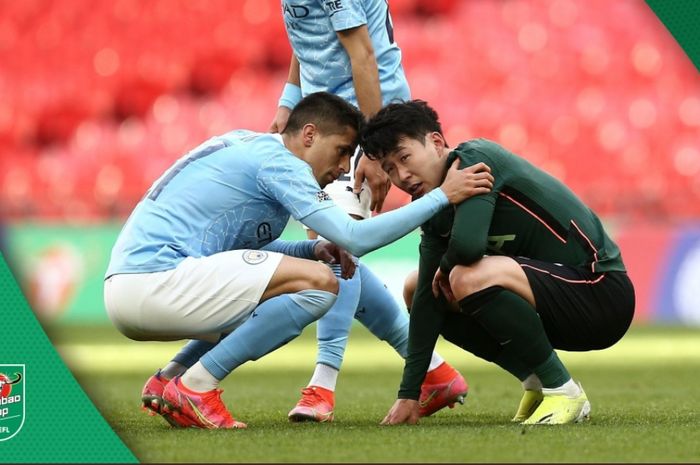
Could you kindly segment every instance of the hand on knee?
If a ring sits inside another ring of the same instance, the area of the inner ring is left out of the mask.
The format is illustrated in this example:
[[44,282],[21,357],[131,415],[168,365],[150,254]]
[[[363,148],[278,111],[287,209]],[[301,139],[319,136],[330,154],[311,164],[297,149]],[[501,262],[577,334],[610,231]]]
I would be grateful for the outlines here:
[[309,278],[311,289],[319,290],[329,292],[337,295],[339,290],[339,284],[337,278],[331,269],[327,266],[319,263],[314,269],[310,277]]

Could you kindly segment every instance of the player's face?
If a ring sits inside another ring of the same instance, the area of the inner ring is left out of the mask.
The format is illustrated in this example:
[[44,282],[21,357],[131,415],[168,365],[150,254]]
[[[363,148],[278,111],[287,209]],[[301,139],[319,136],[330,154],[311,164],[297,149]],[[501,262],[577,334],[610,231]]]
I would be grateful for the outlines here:
[[389,176],[393,184],[416,198],[423,196],[440,185],[444,177],[445,166],[443,152],[444,140],[439,133],[427,134],[424,141],[404,137],[400,139],[396,150],[384,157],[381,163],[384,170]]
[[314,176],[322,188],[339,178],[342,175],[349,172],[350,168],[350,158],[354,153],[356,148],[357,132],[349,128],[344,133],[325,135],[317,131],[308,153],[307,161],[312,167]]

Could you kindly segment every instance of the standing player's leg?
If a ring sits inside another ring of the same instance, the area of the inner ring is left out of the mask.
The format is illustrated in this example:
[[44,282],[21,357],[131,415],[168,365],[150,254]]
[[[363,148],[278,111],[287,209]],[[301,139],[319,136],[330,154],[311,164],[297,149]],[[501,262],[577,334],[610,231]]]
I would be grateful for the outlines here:
[[[289,421],[314,421],[321,422],[332,421],[334,417],[334,393],[354,315],[359,301],[361,275],[357,271],[352,279],[346,280],[339,279],[339,290],[337,302],[319,321],[317,328],[318,354],[314,372],[306,388],[302,389],[302,397],[288,414]],[[371,193],[367,184],[363,184],[361,194],[353,194],[353,178],[357,160],[357,154],[351,162],[352,170],[324,188],[337,205],[358,221],[372,216],[369,207],[371,199]],[[317,238],[316,232],[308,230],[308,238],[313,239]]]
[[340,267],[333,264],[332,268],[338,280],[339,286],[338,298],[335,303],[325,315],[318,320],[317,327],[318,354],[314,372],[306,388],[302,389],[302,398],[288,414],[289,421],[314,421],[321,422],[332,421],[334,416],[334,393],[348,338],[353,319],[353,309],[357,308],[360,290],[360,273],[356,271],[351,279],[340,279]]
[[[394,348],[401,357],[405,359],[407,355],[409,319],[407,312],[400,308],[399,304],[383,282],[364,264],[360,264],[358,271],[361,275],[361,293],[356,318],[379,339],[385,341]],[[446,362],[437,352],[433,352],[427,374],[421,389],[420,402],[420,416],[428,416],[447,406],[452,408],[456,402],[463,403],[468,391],[468,386],[461,374]]]

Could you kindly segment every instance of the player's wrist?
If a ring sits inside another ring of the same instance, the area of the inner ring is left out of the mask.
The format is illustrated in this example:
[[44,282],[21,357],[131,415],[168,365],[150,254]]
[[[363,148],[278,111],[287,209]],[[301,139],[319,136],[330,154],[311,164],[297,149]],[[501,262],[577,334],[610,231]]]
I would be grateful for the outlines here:
[[289,82],[287,82],[284,87],[283,91],[278,102],[278,106],[283,106],[292,109],[297,105],[302,98],[302,94],[300,86]]
[[450,200],[445,192],[442,187],[437,187],[439,188],[434,189],[425,196],[432,197],[438,201],[441,205],[446,206],[450,204]]

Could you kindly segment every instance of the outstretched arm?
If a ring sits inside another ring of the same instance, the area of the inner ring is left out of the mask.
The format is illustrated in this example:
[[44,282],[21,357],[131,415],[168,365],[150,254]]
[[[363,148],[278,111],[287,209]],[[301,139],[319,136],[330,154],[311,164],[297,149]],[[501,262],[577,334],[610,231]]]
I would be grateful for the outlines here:
[[415,424],[419,417],[419,398],[421,386],[430,363],[431,356],[442,327],[447,303],[442,296],[437,298],[433,295],[431,287],[432,278],[439,265],[440,259],[446,248],[446,240],[425,233],[421,241],[420,248],[420,259],[418,283],[411,308],[409,332],[408,349],[402,380],[397,400],[381,423],[382,425],[409,424]]
[[415,229],[450,203],[441,189],[436,189],[422,198],[396,210],[362,221],[357,221],[352,218],[338,206],[334,206],[317,211],[300,220],[304,224],[332,242],[336,243],[354,255],[359,257],[394,241]]
[[361,221],[354,220],[337,207],[332,207],[316,211],[302,218],[297,219],[329,240],[350,251],[353,255],[360,256],[392,242],[405,235],[426,221],[449,203],[458,204],[468,197],[490,191],[492,183],[490,179],[483,179],[477,174],[479,165],[461,170],[457,169],[457,159],[450,168],[442,185],[428,194],[406,206],[373,218]]

